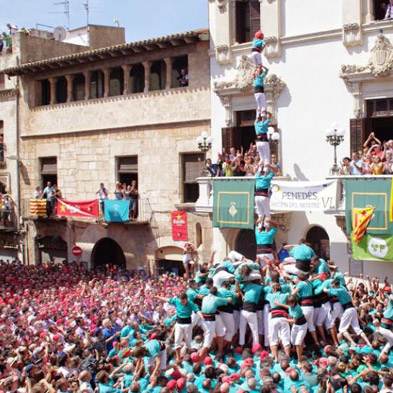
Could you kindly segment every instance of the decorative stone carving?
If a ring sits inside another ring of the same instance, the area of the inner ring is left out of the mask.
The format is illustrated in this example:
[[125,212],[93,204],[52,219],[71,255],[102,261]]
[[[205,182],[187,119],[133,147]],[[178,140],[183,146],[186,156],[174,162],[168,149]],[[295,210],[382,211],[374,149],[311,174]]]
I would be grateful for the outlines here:
[[341,65],[341,77],[346,81],[348,81],[349,77],[358,74],[365,74],[370,73],[373,77],[385,76],[389,74],[393,69],[393,47],[391,43],[387,37],[380,33],[377,38],[374,46],[371,51],[371,55],[368,63],[366,66],[352,65]]
[[230,63],[231,59],[231,55],[230,47],[227,45],[217,45],[215,49],[216,55],[216,59],[219,64],[226,64]]
[[233,114],[232,109],[232,100],[231,96],[221,96],[220,98],[223,105],[225,109],[225,121],[226,127],[231,127],[233,123],[233,119],[232,114]]
[[349,47],[353,47],[361,44],[362,42],[362,33],[360,25],[357,23],[348,23],[350,24],[345,24],[343,27],[343,42],[345,46]]
[[220,12],[225,12],[226,10],[226,8],[228,0],[208,0],[211,2],[216,2],[217,4],[217,6]]
[[266,37],[265,40],[266,45],[263,54],[268,58],[275,58],[280,57],[281,53],[281,47],[280,40],[276,37],[271,36],[273,37]]

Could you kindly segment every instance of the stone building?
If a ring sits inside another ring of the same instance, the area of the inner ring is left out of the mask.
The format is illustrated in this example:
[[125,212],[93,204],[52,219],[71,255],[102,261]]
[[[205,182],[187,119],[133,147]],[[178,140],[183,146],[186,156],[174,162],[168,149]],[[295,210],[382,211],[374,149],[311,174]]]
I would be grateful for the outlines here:
[[[272,112],[281,136],[277,151],[283,174],[293,181],[325,181],[329,174],[333,159],[333,149],[326,141],[326,130],[336,123],[345,130],[344,139],[337,151],[340,159],[360,149],[372,130],[380,140],[393,139],[393,94],[393,23],[391,19],[385,21],[383,5],[388,1],[370,0],[303,0],[299,1],[279,0],[209,0],[209,22],[211,49],[213,159],[222,148],[247,146],[254,136],[253,121],[255,114],[255,103],[251,86],[254,67],[249,58],[254,32],[261,28],[265,35],[266,47],[263,53],[263,63],[270,69],[265,88],[268,109]],[[393,277],[391,264],[373,261],[355,262],[351,260],[347,237],[343,229],[345,225],[340,179],[332,179],[336,183],[338,197],[331,211],[296,211],[280,212],[280,219],[288,230],[280,232],[280,240],[296,243],[303,237],[338,263],[343,271]],[[238,244],[243,244],[242,251],[247,252],[247,242],[238,240],[247,238],[251,242],[253,234],[243,230],[214,228],[214,242],[220,246],[218,253],[221,257]],[[205,212],[213,210],[211,198],[204,192],[198,209]],[[209,190],[206,179],[200,179],[201,191]],[[358,181],[354,176],[351,181]]]
[[[15,87],[18,99],[11,110],[18,113],[18,133],[13,133],[4,120],[6,145],[8,133],[19,136],[18,150],[15,154],[20,174],[18,184],[21,215],[23,219],[24,259],[27,264],[55,258],[75,259],[70,251],[75,244],[84,250],[81,259],[92,265],[110,262],[125,263],[130,268],[146,267],[151,270],[160,265],[176,265],[181,258],[183,242],[172,241],[170,212],[177,209],[188,210],[188,240],[197,244],[201,258],[209,256],[211,246],[210,221],[206,216],[193,213],[193,206],[199,194],[196,180],[204,164],[204,155],[198,150],[196,139],[202,132],[210,133],[210,68],[208,52],[209,42],[207,30],[193,31],[132,43],[119,42],[119,33],[113,34],[114,43],[110,44],[111,32],[106,28],[105,47],[98,48],[97,39],[89,39],[95,46],[87,48],[79,45],[34,37],[19,32],[14,38],[13,53],[20,58],[19,63],[2,64],[2,71]],[[86,219],[39,218],[29,216],[28,203],[36,188],[50,181],[61,189],[63,198],[70,200],[94,199],[100,183],[104,183],[112,198],[116,181],[128,184],[136,179],[140,196],[137,219],[124,224],[96,222]],[[179,86],[179,76],[182,68],[188,71],[188,86]]]

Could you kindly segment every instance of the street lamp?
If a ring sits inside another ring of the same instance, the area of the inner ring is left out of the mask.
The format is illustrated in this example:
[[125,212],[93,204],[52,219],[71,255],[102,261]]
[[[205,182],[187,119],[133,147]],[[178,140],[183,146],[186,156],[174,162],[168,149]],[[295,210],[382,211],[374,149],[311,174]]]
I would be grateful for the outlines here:
[[[204,155],[205,157],[204,159],[206,159],[206,154],[211,148],[213,140],[214,139],[210,136],[208,134],[205,130],[204,132],[202,132],[200,136],[198,136],[196,140],[198,148]],[[209,176],[209,172],[204,164],[201,174],[204,178],[205,177]]]
[[329,144],[333,146],[334,150],[334,163],[331,169],[331,174],[334,175],[338,175],[339,173],[339,168],[337,164],[337,146],[338,146],[343,142],[344,138],[345,131],[341,129],[338,128],[337,124],[333,124],[326,132],[326,140]]
[[208,134],[205,130],[201,135],[197,137],[197,143],[198,147],[201,152],[206,154],[206,152],[210,150],[212,145],[213,138],[210,136]]

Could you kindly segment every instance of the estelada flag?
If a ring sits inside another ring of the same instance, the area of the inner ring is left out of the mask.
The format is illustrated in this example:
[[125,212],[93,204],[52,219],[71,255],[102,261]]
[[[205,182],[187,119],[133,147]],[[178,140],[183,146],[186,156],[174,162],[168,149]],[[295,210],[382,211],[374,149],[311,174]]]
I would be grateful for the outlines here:
[[374,207],[368,207],[364,208],[353,208],[353,225],[352,240],[358,244],[366,233],[367,232],[367,228],[373,217],[375,209]]
[[174,211],[172,212],[171,212],[172,234],[172,239],[175,241],[188,241],[187,219],[187,213],[184,211]]
[[56,212],[56,216],[71,217],[99,218],[99,201],[96,199],[92,200],[80,201],[70,201],[61,199],[57,199]]

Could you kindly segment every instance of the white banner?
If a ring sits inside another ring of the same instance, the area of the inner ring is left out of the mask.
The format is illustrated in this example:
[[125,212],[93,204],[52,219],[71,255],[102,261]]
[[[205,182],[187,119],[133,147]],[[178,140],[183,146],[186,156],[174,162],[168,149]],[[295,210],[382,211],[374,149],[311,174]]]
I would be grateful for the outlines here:
[[335,208],[336,203],[336,187],[331,186],[333,181],[318,182],[300,181],[275,181],[273,180],[271,185],[272,193],[270,201],[270,208],[274,211],[322,211]]

